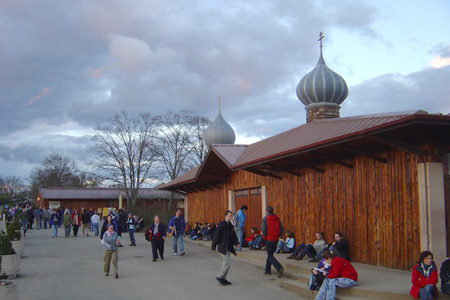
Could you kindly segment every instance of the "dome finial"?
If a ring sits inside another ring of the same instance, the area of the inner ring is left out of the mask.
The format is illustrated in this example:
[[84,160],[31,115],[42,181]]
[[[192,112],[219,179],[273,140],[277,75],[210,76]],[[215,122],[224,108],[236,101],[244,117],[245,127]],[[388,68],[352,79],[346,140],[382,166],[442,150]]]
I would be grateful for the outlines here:
[[323,32],[320,32],[318,41],[320,42],[320,55],[322,55],[322,47],[323,49],[322,41],[324,37]]
[[221,110],[221,96],[219,95],[218,99],[219,111]]

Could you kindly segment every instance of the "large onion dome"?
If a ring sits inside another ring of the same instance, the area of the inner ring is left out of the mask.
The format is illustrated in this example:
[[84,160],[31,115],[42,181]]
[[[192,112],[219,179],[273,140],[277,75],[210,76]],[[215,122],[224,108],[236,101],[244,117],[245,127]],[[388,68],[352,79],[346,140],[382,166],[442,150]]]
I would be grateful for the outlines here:
[[307,106],[322,103],[327,103],[339,105],[345,100],[348,95],[348,88],[346,82],[341,76],[330,69],[325,63],[325,62],[321,53],[316,67],[301,79],[297,87],[297,96],[302,103]]
[[234,144],[235,140],[235,133],[233,129],[223,118],[219,107],[218,113],[215,119],[204,132],[204,141],[209,148],[212,144]]

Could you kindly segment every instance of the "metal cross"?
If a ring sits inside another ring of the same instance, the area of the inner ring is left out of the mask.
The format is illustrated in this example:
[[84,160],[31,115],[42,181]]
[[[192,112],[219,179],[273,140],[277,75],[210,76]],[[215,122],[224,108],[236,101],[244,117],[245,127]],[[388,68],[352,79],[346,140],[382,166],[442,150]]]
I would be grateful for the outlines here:
[[322,47],[323,49],[322,41],[324,37],[323,33],[321,32],[320,32],[318,41],[320,42],[320,54],[322,54]]

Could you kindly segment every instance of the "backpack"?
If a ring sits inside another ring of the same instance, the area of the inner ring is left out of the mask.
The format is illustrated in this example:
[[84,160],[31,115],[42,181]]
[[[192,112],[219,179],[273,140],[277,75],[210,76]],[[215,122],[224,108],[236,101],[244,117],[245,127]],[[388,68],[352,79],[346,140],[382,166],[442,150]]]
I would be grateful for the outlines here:
[[233,226],[236,227],[239,225],[239,221],[237,216],[237,212],[235,213],[234,214],[233,212],[232,217],[230,221]]
[[145,239],[149,242],[151,241],[152,237],[152,231],[149,229],[144,232]]
[[320,288],[322,284],[324,279],[324,275],[321,273],[320,273],[316,275],[312,273],[311,273],[308,279],[308,286],[309,290],[314,291],[318,291]]

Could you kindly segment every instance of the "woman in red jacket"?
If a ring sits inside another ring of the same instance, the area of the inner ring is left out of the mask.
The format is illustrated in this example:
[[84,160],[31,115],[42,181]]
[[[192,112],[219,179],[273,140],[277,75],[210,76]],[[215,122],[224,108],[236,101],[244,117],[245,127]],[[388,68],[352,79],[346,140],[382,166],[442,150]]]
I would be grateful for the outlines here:
[[438,279],[437,271],[437,267],[433,260],[433,254],[429,251],[425,251],[420,254],[419,262],[414,266],[412,273],[412,283],[413,285],[409,293],[415,298],[420,297],[421,300],[431,300],[433,296],[437,298],[438,294],[438,290],[436,286]]
[[326,277],[315,299],[318,300],[326,299],[329,300],[334,300],[336,293],[336,287],[345,288],[349,288],[357,285],[358,274],[351,264],[346,260],[340,257],[338,257],[334,251],[326,251],[322,254],[326,264],[322,271],[325,271],[325,269],[331,267],[325,274]]

